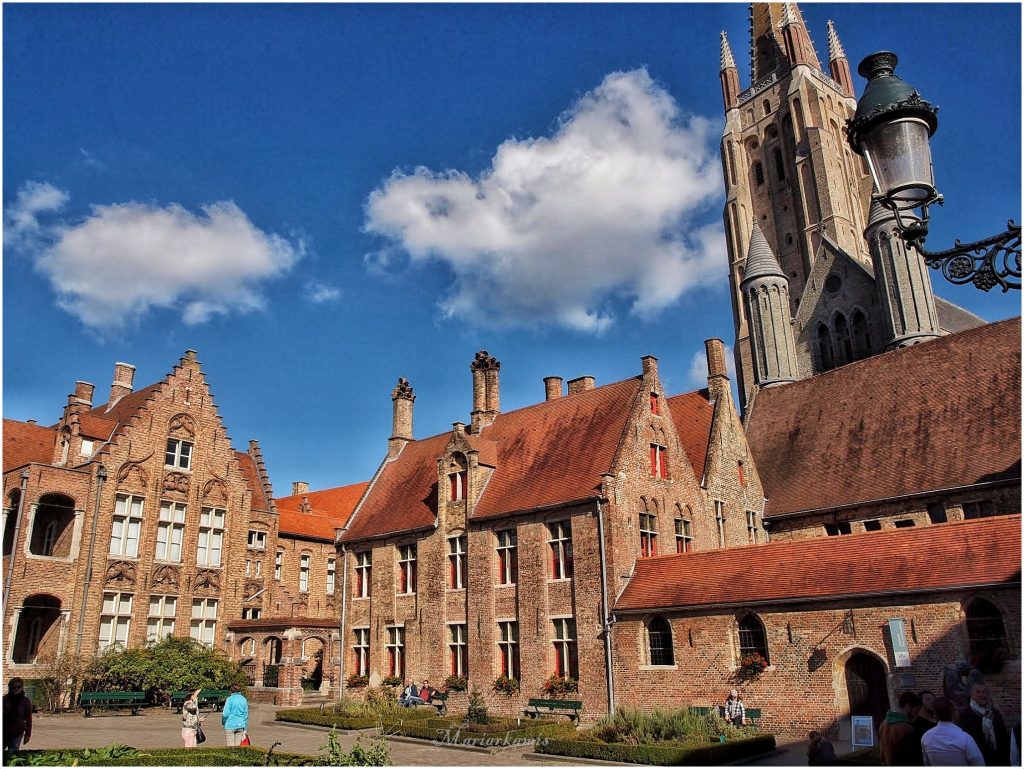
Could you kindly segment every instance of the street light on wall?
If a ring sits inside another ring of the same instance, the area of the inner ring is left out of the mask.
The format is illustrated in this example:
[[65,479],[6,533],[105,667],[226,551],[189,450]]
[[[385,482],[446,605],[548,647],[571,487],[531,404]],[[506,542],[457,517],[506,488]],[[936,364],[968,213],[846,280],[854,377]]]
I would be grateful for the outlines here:
[[929,139],[938,127],[937,108],[922,98],[915,88],[893,74],[898,58],[892,52],[877,52],[865,58],[858,67],[858,73],[868,81],[853,118],[847,122],[846,130],[852,150],[864,157],[875,188],[874,199],[893,212],[903,239],[917,250],[931,268],[941,270],[946,279],[955,284],[973,283],[977,288],[987,291],[998,284],[1003,290],[1021,289],[1020,227],[1010,220],[1004,233],[963,245],[958,239],[953,249],[931,253],[924,246],[929,224],[929,205],[943,203],[943,197],[935,189]]

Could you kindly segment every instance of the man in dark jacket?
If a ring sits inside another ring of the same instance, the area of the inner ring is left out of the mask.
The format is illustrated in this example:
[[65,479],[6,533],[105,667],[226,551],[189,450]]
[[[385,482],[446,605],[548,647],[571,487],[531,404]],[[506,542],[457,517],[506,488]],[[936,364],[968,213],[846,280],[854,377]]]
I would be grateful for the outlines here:
[[28,743],[31,737],[32,729],[32,716],[33,704],[25,694],[23,680],[17,676],[8,680],[8,693],[3,696],[3,752],[20,750],[23,745]]
[[987,687],[979,682],[971,686],[967,707],[960,715],[959,726],[974,738],[982,752],[987,766],[1003,766],[1009,764],[1009,733],[1001,714],[991,704]]
[[888,710],[884,721],[879,728],[880,750],[883,761],[887,766],[923,766],[923,759],[919,732],[911,724],[921,705],[920,699],[914,692],[904,692],[898,699],[899,710]]

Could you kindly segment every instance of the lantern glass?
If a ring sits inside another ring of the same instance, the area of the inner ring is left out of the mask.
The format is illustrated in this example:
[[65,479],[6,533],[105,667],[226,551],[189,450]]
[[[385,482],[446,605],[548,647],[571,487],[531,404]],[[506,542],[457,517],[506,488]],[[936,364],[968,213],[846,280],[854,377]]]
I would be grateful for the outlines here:
[[908,117],[882,123],[862,139],[862,145],[876,189],[898,210],[907,210],[931,203],[936,195],[929,141],[930,127],[921,119]]

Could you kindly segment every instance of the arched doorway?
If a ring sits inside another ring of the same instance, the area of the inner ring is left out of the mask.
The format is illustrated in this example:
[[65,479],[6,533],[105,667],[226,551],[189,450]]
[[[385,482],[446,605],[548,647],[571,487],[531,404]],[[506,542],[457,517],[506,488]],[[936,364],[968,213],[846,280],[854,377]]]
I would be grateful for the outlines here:
[[889,701],[886,670],[882,662],[872,655],[861,652],[856,652],[850,656],[845,665],[845,676],[851,716],[856,715],[871,715],[876,730],[884,718],[889,706]]
[[39,657],[56,656],[58,651],[61,620],[61,601],[54,596],[43,594],[35,594],[26,598],[20,613],[12,651],[12,661],[17,664],[34,664]]

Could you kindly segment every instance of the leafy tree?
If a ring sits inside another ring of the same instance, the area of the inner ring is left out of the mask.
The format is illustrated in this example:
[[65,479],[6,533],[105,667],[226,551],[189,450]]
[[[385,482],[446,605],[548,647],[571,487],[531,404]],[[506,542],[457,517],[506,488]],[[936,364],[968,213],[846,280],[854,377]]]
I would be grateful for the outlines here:
[[470,695],[468,705],[467,719],[472,723],[483,724],[489,723],[489,715],[487,706],[482,695],[478,690],[474,689]]

